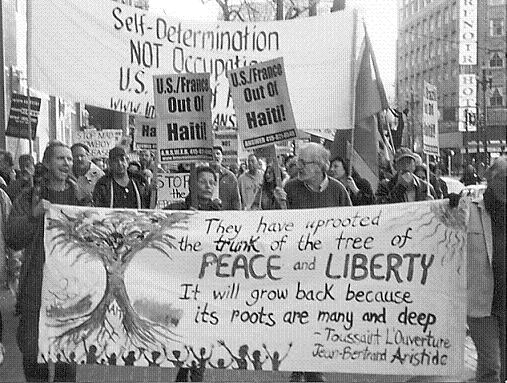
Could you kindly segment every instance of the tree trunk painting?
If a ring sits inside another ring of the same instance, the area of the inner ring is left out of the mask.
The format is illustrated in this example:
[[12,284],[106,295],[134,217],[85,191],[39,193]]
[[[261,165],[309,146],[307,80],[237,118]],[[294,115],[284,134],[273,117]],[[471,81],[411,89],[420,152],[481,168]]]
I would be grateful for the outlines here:
[[[167,342],[176,341],[178,336],[170,327],[176,327],[181,316],[177,310],[171,310],[172,317],[164,321],[145,318],[136,311],[130,300],[124,280],[125,273],[131,261],[140,250],[152,248],[171,258],[170,251],[176,248],[173,243],[175,237],[170,234],[172,228],[186,229],[189,214],[154,211],[110,211],[103,218],[92,210],[78,212],[75,217],[68,216],[62,211],[59,219],[48,219],[46,230],[56,230],[57,234],[53,238],[52,251],[74,257],[72,265],[81,259],[97,259],[102,262],[106,278],[105,290],[98,304],[92,308],[90,294],[81,299],[75,304],[64,308],[65,298],[45,311],[54,323],[53,327],[62,328],[62,333],[53,338],[53,346],[57,349],[64,347],[77,347],[82,340],[90,338],[101,345],[124,338],[126,342],[123,347],[131,346],[138,348],[163,348]],[[121,326],[114,326],[110,320],[114,317],[121,322]]]

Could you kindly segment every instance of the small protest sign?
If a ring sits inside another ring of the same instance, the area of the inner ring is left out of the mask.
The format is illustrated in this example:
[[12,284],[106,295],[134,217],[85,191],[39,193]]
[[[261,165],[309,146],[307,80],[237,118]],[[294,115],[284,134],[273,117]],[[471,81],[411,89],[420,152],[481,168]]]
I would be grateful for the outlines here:
[[29,139],[29,129],[31,132],[31,139],[35,141],[36,131],[41,104],[41,99],[37,97],[30,97],[31,121],[30,127],[28,121],[28,97],[24,95],[13,93],[11,100],[11,106],[7,128],[5,134],[7,136],[23,138]]
[[422,118],[423,126],[423,152],[426,154],[439,156],[439,145],[438,122],[438,104],[437,87],[424,81],[423,106]]
[[151,118],[147,118],[142,116],[136,116],[135,120],[134,141],[135,149],[146,149],[156,151],[157,147],[157,133],[156,120]]
[[241,138],[242,144],[245,149],[253,149],[296,138],[296,129],[294,117],[290,101],[283,62],[283,58],[275,59],[227,72],[234,106],[238,122],[239,134]]
[[153,77],[154,82],[155,105],[157,120],[157,147],[160,163],[200,161],[207,161],[212,159],[212,149],[213,141],[211,125],[211,98],[210,77],[209,73],[198,73],[194,74],[168,75],[158,75]]
[[223,160],[222,165],[229,166],[233,164],[238,164],[238,152],[239,144],[238,133],[236,130],[228,129],[226,130],[220,130],[214,132],[215,138],[214,143],[221,146],[223,150]]
[[185,199],[189,193],[190,175],[189,173],[159,173],[157,177],[157,208],[162,209],[174,202],[180,201]]
[[87,129],[80,131],[73,132],[73,142],[86,144],[90,150],[90,158],[99,157],[108,157],[109,150],[122,143],[123,131],[120,129],[111,129],[97,130],[93,128],[91,129]]

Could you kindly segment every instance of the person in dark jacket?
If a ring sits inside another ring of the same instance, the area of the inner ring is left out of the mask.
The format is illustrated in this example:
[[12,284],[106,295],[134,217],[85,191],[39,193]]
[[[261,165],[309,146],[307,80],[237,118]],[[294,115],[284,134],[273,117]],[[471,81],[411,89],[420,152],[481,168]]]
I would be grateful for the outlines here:
[[31,187],[33,184],[33,177],[35,170],[35,166],[33,158],[30,154],[24,154],[19,157],[18,162],[20,171],[16,179],[7,186],[6,191],[12,202],[20,194],[22,190]]
[[[75,182],[70,178],[73,161],[70,147],[58,141],[52,141],[44,151],[43,162],[46,172],[32,187],[23,191],[15,201],[6,227],[5,234],[6,243],[14,250],[20,250],[25,249],[25,256],[22,267],[18,299],[20,310],[20,317],[17,335],[18,346],[23,355],[23,367],[26,381],[47,381],[48,377],[47,364],[41,364],[37,363],[38,349],[38,328],[41,303],[42,277],[45,260],[44,241],[44,215],[51,203],[66,205],[89,205],[90,201],[77,199],[78,193]],[[73,376],[63,376],[64,381],[73,380]],[[63,373],[56,368],[56,376],[61,377]]]
[[[414,174],[416,166],[416,157],[410,149],[402,147],[396,151],[394,160],[397,173],[388,181],[380,181],[376,195],[376,202],[381,204],[407,202],[422,201],[436,199],[436,194],[432,186],[425,181],[420,179]],[[428,187],[430,191],[428,196]]]
[[480,184],[482,181],[480,177],[477,174],[476,170],[473,165],[469,164],[464,167],[464,172],[462,177],[460,180],[461,184],[462,183],[466,186]]
[[493,249],[492,264],[494,285],[491,315],[497,318],[498,322],[500,341],[501,363],[500,382],[506,381],[506,372],[505,368],[506,362],[506,301],[507,297],[505,260],[506,256],[506,210],[507,200],[506,196],[507,174],[507,159],[500,157],[493,164],[486,172],[486,176],[488,184],[487,188],[484,194],[484,205],[491,218],[492,227]]
[[222,165],[223,157],[223,148],[217,144],[213,149],[214,160],[210,163],[210,167],[218,174],[219,196],[222,206],[222,210],[241,210],[241,201],[237,178],[233,173]]
[[146,209],[150,207],[151,189],[142,176],[128,172],[128,159],[124,148],[120,147],[113,147],[109,153],[109,171],[97,181],[93,193],[93,198],[94,206],[98,207],[121,208]]
[[340,157],[336,157],[331,162],[329,171],[329,175],[340,181],[344,185],[348,192],[353,206],[373,204],[374,200],[373,191],[369,182],[365,179],[360,177],[358,173],[353,168],[351,176],[349,173],[349,167],[347,162]]

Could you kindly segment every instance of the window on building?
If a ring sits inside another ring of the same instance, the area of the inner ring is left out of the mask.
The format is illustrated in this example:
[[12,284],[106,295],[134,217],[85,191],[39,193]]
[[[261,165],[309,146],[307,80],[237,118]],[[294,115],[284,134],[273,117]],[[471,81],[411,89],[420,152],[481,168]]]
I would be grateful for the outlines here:
[[431,60],[434,56],[434,46],[432,42],[430,42],[429,47],[429,57]]
[[429,32],[433,32],[434,30],[434,18],[432,15],[429,20]]
[[449,51],[449,42],[446,38],[448,37],[446,36],[444,36],[443,47],[445,53],[448,53]]
[[441,40],[438,40],[436,43],[436,51],[438,56],[441,56],[442,54],[442,45]]
[[492,89],[490,100],[490,103],[491,107],[499,107],[503,106],[503,87],[497,86]]
[[422,61],[425,62],[426,62],[428,58],[427,55],[427,48],[425,44],[422,48]]
[[424,7],[425,4],[424,3],[425,0],[419,0],[419,9],[425,8]]
[[457,18],[458,14],[457,6],[456,2],[454,2],[451,7],[451,17],[454,22]]
[[409,31],[407,28],[405,31],[405,44],[408,45],[410,41],[409,40],[410,38]]
[[418,0],[413,0],[412,5],[412,14],[413,14],[417,13],[418,9]]
[[490,36],[504,36],[504,19],[502,18],[497,18],[493,19],[490,19]]
[[422,37],[422,27],[421,23],[418,23],[417,26],[417,38],[419,41]]
[[444,81],[448,79],[448,65],[446,64],[445,63],[442,67],[442,71],[443,79]]
[[411,42],[414,42],[415,36],[415,34],[414,27],[412,27],[410,28]]
[[490,67],[503,67],[503,60],[501,54],[500,56],[500,52],[496,51],[498,52],[495,52],[491,53],[490,58]]
[[504,5],[506,4],[506,0],[488,0],[488,4],[492,6],[499,5]]
[[443,15],[443,22],[444,24],[448,24],[449,22],[449,9],[447,6],[444,10]]
[[428,32],[428,28],[427,21],[425,18],[423,21],[423,34],[426,36]]
[[438,30],[441,26],[441,12],[438,12],[436,16],[436,27]]

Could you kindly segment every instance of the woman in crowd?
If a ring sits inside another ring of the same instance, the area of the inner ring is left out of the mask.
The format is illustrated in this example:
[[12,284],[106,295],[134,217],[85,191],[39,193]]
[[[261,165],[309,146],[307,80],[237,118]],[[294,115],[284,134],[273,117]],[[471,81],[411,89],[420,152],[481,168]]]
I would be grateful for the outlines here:
[[[213,195],[217,185],[217,176],[213,169],[207,166],[201,166],[196,168],[196,190],[191,190],[185,200],[180,202],[176,202],[166,207],[165,210],[188,210],[192,209],[199,210],[221,210],[221,202],[217,199],[213,199]],[[192,203],[192,196],[195,191],[196,197],[194,205]]]
[[280,205],[274,194],[274,191],[276,187],[276,180],[274,168],[272,165],[267,165],[263,178],[263,183],[261,187],[258,191],[255,197],[251,207],[252,210],[270,210],[281,209]]
[[340,157],[336,157],[331,161],[331,165],[329,171],[329,175],[340,181],[345,187],[351,199],[353,206],[373,204],[374,198],[372,189],[370,184],[367,180],[360,177],[358,173],[353,170],[353,174],[350,175],[347,163]]

